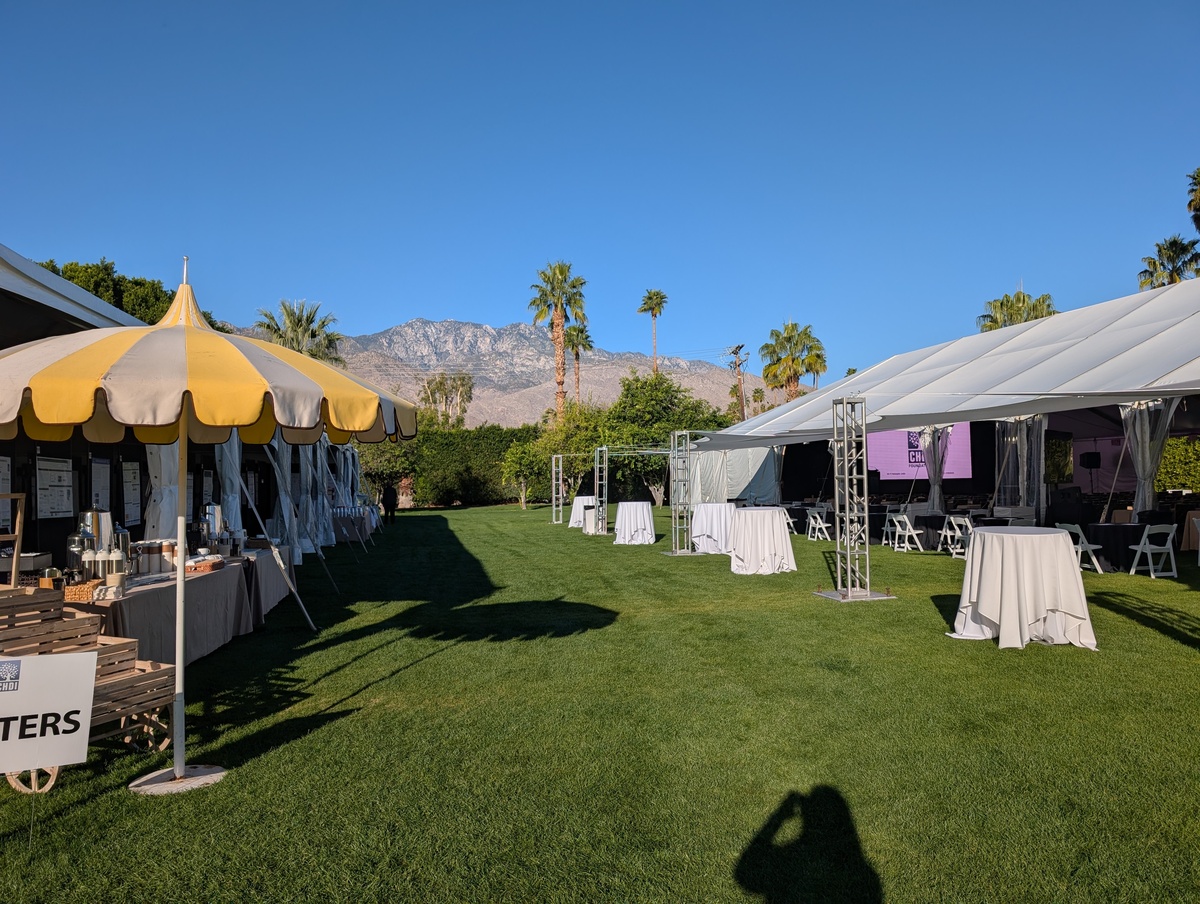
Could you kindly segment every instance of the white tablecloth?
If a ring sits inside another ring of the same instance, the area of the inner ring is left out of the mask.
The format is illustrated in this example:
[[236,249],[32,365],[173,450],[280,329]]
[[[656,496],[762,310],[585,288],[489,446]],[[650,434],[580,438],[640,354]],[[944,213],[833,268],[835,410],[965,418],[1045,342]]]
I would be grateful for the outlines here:
[[573,528],[583,528],[583,510],[585,506],[595,506],[597,503],[595,495],[586,496],[576,495],[573,500],[568,527]]
[[655,543],[655,534],[651,506],[650,502],[622,502],[618,504],[615,526],[615,536],[614,544],[627,545],[646,545]]
[[731,520],[729,538],[732,571],[737,574],[770,574],[797,570],[787,524],[787,516],[785,510],[779,507],[746,507],[735,509]]
[[700,503],[695,506],[691,519],[691,537],[693,548],[697,553],[714,554],[728,554],[730,550],[729,541],[729,531],[733,513],[736,507],[733,503]]
[[962,594],[952,637],[967,639],[990,639],[998,636],[1000,648],[1020,648],[1030,641],[1054,644],[1068,643],[1096,650],[1096,641],[1087,606],[1077,560],[1070,535],[1065,531],[1045,527],[977,527],[968,544]]

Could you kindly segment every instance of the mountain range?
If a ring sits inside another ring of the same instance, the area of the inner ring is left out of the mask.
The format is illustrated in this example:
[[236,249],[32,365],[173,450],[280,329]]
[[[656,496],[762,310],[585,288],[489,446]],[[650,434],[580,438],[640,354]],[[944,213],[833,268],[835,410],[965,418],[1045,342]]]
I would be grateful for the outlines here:
[[[343,338],[338,347],[349,371],[415,402],[423,379],[439,372],[466,372],[474,378],[474,395],[466,416],[467,427],[488,423],[510,426],[536,422],[555,403],[554,349],[548,329],[521,323],[500,327],[451,320],[435,321],[416,319],[376,333]],[[611,404],[619,396],[621,379],[633,369],[645,375],[652,371],[651,357],[637,353],[595,350],[581,354],[581,397],[601,405]],[[706,361],[659,356],[659,370],[722,411],[728,406],[734,378],[729,368]],[[567,397],[574,398],[573,358],[567,353]],[[744,379],[748,405],[752,389],[764,386],[760,377],[747,374]]]

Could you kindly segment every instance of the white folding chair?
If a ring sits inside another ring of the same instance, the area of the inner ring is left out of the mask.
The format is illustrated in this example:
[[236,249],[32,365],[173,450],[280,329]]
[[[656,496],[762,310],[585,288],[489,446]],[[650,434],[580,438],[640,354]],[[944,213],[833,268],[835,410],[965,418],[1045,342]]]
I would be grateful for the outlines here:
[[947,546],[948,550],[954,558],[965,558],[973,526],[969,516],[947,515],[947,524],[950,528],[951,534]]
[[807,521],[807,536],[809,540],[831,540],[823,510],[815,508],[809,508],[806,513]]
[[944,547],[946,551],[953,553],[953,547],[956,534],[955,516],[947,515],[939,532],[938,537],[938,541],[935,551],[942,551]]
[[894,546],[895,540],[895,526],[892,515],[901,513],[902,507],[898,505],[888,505],[885,514],[885,520],[882,537],[882,545]]
[[893,548],[897,551],[908,551],[914,548],[919,551],[923,551],[920,534],[915,530],[906,514],[899,514],[891,516],[896,532]]
[[[1177,577],[1177,572],[1173,544],[1173,540],[1176,529],[1176,525],[1146,525],[1140,543],[1128,547],[1135,551],[1135,557],[1129,573],[1134,574],[1139,570],[1146,569],[1152,578],[1161,577]],[[1143,555],[1146,559],[1146,565],[1139,564]],[[1169,572],[1164,566],[1168,559],[1170,563]]]
[[1081,570],[1085,567],[1082,556],[1086,553],[1090,560],[1092,568],[1098,573],[1104,572],[1094,554],[1096,550],[1103,549],[1102,545],[1090,543],[1079,525],[1071,523],[1056,523],[1056,528],[1067,531],[1071,536],[1074,547],[1077,553],[1077,559]]

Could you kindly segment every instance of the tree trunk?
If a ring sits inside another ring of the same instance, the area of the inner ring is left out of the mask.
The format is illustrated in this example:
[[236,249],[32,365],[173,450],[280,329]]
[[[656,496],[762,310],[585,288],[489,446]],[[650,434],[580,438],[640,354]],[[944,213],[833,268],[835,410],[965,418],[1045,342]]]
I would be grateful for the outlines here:
[[574,356],[574,369],[575,391],[577,406],[580,402],[580,355],[578,351],[575,351]]
[[652,351],[653,355],[652,362],[652,370],[653,374],[658,374],[657,359],[656,332],[656,316],[652,314]]
[[565,416],[565,381],[566,377],[564,332],[565,320],[565,312],[560,308],[556,308],[552,315],[552,338],[555,348],[555,379],[557,387],[556,396],[556,415],[558,423],[563,423]]

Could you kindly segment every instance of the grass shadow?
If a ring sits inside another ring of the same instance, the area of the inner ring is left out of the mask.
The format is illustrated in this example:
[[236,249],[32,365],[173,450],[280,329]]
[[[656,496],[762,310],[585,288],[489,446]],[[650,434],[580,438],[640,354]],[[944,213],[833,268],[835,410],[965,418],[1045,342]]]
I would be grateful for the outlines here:
[[743,851],[734,870],[734,878],[744,890],[760,897],[765,904],[803,904],[809,902],[870,904],[883,901],[880,878],[864,854],[847,801],[836,788],[821,785],[813,788],[808,795],[792,792],[786,795]]
[[1088,594],[1088,602],[1112,612],[1153,630],[1194,650],[1200,650],[1200,619],[1190,613],[1153,601],[1110,591],[1094,591]]
[[497,642],[546,638],[560,638],[610,626],[619,614],[615,611],[590,604],[571,602],[559,598],[550,600],[481,604],[451,608],[435,602],[417,605],[388,620],[388,625],[405,628],[411,636],[424,639]]
[[961,595],[951,594],[938,594],[931,597],[932,603],[949,628],[953,631],[958,610],[961,603]]

